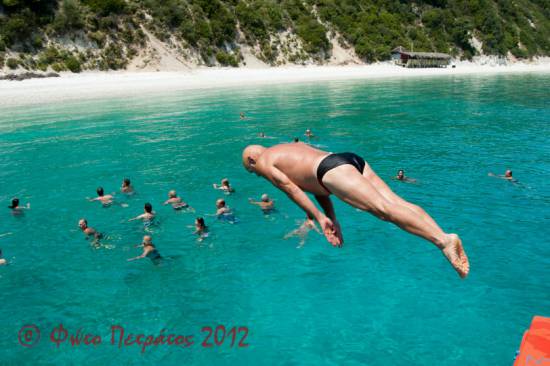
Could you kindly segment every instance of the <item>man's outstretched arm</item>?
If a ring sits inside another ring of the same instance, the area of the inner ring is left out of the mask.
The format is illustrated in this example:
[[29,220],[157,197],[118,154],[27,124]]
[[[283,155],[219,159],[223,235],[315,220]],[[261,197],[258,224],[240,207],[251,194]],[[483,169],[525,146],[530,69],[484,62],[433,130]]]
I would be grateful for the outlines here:
[[307,216],[318,221],[323,218],[323,214],[314,204],[309,198],[306,193],[288,178],[285,174],[275,167],[272,167],[266,177],[274,185],[281,190],[293,201],[306,212]]
[[317,208],[313,202],[309,198],[306,193],[288,178],[285,174],[275,167],[271,167],[265,176],[269,180],[278,188],[285,192],[290,199],[295,202],[298,206],[304,210],[308,217],[313,218],[319,223],[328,241],[333,245],[340,245],[341,243],[340,239],[335,234],[336,230],[332,221],[320,211]]

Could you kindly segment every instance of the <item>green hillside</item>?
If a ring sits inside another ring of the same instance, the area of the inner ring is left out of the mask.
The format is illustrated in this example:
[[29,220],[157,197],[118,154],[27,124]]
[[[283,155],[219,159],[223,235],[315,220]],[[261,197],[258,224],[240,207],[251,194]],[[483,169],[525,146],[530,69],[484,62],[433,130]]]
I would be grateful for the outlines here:
[[357,0],[79,0],[0,0],[0,67],[45,70],[49,67],[56,71],[69,70],[76,72],[85,69],[122,69],[147,46],[150,33],[186,58],[193,54],[204,65],[243,65],[242,48],[249,47],[256,57],[269,64],[314,62],[321,64],[329,60],[334,40],[345,48],[353,49],[358,57],[365,62],[389,60],[391,48],[401,45],[420,51],[435,51],[446,52],[460,58],[470,58],[478,53],[471,41],[474,37],[481,42],[483,54],[529,58],[539,55],[550,55],[550,1],[544,0]]

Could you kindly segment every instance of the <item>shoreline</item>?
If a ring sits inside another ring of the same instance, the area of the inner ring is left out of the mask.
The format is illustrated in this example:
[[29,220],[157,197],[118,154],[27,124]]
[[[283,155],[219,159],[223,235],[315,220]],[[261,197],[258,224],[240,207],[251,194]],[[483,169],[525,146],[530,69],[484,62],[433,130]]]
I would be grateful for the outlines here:
[[0,106],[18,106],[93,99],[128,97],[140,95],[201,89],[224,88],[310,82],[364,80],[447,76],[516,74],[517,73],[550,73],[550,62],[541,62],[533,64],[517,63],[510,65],[482,65],[468,62],[456,63],[456,67],[413,69],[404,68],[387,62],[378,64],[343,66],[294,66],[271,68],[197,68],[186,71],[171,72],[167,71],[149,72],[141,71],[127,71],[85,72],[78,74],[64,73],[58,78],[31,79],[20,81],[0,81]]

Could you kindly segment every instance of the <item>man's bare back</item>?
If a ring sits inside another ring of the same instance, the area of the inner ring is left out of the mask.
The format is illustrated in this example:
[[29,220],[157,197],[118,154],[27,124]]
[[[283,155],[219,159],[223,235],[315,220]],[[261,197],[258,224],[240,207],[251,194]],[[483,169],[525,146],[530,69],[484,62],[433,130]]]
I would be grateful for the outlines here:
[[281,171],[294,183],[303,190],[318,195],[326,195],[330,194],[318,183],[316,172],[318,166],[321,160],[329,154],[329,153],[316,149],[304,143],[298,143],[280,144],[266,149],[257,163],[257,171],[263,176],[262,172],[269,174],[270,167],[275,167]]
[[[442,231],[435,221],[420,207],[406,201],[399,197],[383,182],[363,159],[352,153],[331,154],[311,147],[303,143],[280,144],[269,148],[258,145],[250,145],[243,152],[243,165],[247,170],[265,178],[282,191],[301,208],[305,211],[309,219],[315,219],[320,225],[327,240],[334,246],[341,246],[343,242],[342,231],[339,224],[330,197],[331,193],[352,206],[368,212],[385,221],[391,222],[408,232],[421,237],[433,243],[438,247],[460,276],[465,277],[469,271],[469,262],[459,237],[455,234],[448,234]],[[324,213],[318,209],[305,192],[313,193]]]

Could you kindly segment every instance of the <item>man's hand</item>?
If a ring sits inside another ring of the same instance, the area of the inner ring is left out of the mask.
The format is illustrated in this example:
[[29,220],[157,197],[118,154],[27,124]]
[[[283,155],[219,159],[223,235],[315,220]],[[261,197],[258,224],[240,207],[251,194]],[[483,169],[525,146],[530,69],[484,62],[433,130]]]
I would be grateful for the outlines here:
[[334,246],[341,247],[342,245],[342,238],[339,225],[336,222],[336,226],[328,217],[324,216],[320,219],[318,221],[325,236],[330,243]]
[[336,230],[335,234],[339,240],[340,242],[340,247],[342,246],[344,242],[341,228],[339,222],[340,221],[334,220],[333,222]]

